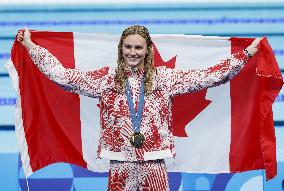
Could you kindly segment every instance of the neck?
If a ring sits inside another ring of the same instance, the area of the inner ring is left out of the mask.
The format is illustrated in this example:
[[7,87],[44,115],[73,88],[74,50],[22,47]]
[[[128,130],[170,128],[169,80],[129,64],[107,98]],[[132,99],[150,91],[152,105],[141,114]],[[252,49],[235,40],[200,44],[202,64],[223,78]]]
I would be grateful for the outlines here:
[[144,63],[140,63],[135,66],[132,66],[128,65],[128,67],[132,70],[136,69],[140,69],[144,68]]

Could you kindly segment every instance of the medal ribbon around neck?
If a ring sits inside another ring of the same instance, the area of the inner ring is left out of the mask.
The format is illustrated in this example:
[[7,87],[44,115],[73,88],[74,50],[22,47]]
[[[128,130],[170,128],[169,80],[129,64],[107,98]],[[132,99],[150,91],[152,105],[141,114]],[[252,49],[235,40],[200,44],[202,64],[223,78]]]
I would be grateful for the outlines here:
[[141,81],[140,93],[139,97],[138,110],[136,114],[134,106],[133,98],[131,94],[131,91],[130,86],[128,80],[126,80],[126,95],[129,108],[131,117],[131,119],[133,127],[133,131],[136,132],[140,132],[140,128],[142,117],[143,108],[144,104],[144,75]]

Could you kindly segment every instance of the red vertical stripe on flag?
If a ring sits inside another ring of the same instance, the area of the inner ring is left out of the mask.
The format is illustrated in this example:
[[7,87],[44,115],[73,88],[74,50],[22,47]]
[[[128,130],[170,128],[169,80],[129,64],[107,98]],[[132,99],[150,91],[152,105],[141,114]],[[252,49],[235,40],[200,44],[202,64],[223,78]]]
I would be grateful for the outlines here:
[[[18,53],[23,52],[25,57],[24,63],[19,63],[18,60],[13,60],[19,75],[19,82],[21,97],[24,129],[30,158],[30,164],[33,172],[47,165],[58,162],[64,162],[76,164],[85,168],[87,163],[83,160],[82,149],[80,115],[80,103],[79,96],[65,91],[44,76],[36,67],[32,62],[26,51],[20,50],[24,48],[14,45],[12,52],[18,50]],[[32,40],[37,44],[47,49],[60,60],[65,67],[75,68],[74,54],[73,33],[32,32]],[[19,54],[17,58],[23,58],[23,55]]]
[[[230,159],[230,169],[232,172],[236,172],[255,169],[260,169],[264,168],[260,142],[260,131],[258,123],[259,110],[258,109],[258,101],[256,100],[259,96],[257,94],[256,88],[250,88],[256,86],[257,86],[257,78],[255,70],[256,66],[256,59],[254,58],[249,61],[242,70],[240,74],[233,79],[230,83],[231,107],[231,136]],[[251,39],[246,40],[240,39],[231,39],[231,53],[234,53],[243,49],[247,47],[251,43]]]
[[[230,155],[230,167],[232,172],[237,172],[241,171],[265,168],[267,179],[273,178],[276,174],[276,144],[272,113],[272,103],[280,90],[282,85],[282,77],[275,59],[267,57],[273,55],[273,53],[265,38],[261,43],[261,45],[268,45],[265,47],[261,47],[260,52],[249,61],[239,75],[230,82],[231,86],[231,107],[232,117],[231,122],[232,129]],[[232,38],[232,53],[242,50],[251,43],[251,39],[244,39]]]

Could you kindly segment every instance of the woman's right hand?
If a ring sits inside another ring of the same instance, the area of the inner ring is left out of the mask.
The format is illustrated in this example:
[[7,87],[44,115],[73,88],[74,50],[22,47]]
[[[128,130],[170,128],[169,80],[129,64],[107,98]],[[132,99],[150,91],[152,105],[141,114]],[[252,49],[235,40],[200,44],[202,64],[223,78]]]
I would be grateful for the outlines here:
[[33,43],[31,39],[31,34],[28,28],[23,29],[25,30],[20,30],[17,34],[17,41],[21,43],[28,51],[35,46],[37,45]]

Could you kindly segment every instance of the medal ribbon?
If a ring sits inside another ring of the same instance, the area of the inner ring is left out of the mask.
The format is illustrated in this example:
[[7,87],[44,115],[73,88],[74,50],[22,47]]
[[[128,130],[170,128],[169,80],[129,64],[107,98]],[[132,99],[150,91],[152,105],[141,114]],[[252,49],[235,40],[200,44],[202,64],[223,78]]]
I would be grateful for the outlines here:
[[142,119],[142,114],[144,102],[144,75],[141,81],[140,93],[139,97],[138,110],[136,114],[133,101],[133,99],[130,88],[128,80],[126,80],[126,95],[128,104],[131,117],[131,119],[133,127],[134,132],[140,132],[140,127]]

